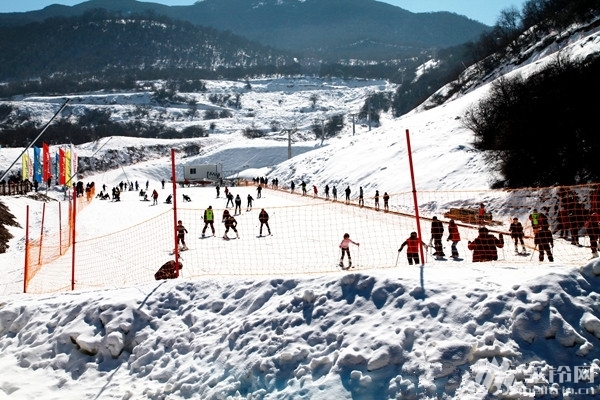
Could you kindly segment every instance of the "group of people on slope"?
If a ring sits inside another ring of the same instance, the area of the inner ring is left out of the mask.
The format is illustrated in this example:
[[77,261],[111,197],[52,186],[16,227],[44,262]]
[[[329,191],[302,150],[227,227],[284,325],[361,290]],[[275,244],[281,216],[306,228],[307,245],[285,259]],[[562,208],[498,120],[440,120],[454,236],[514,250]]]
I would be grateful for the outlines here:
[[[237,221],[233,215],[225,208],[221,220],[225,228],[223,239],[229,239],[228,234],[231,229],[236,234],[236,238],[239,238],[239,233],[237,229]],[[204,212],[203,216],[204,226],[202,232],[202,238],[206,237],[206,229],[210,226],[213,236],[215,236],[216,232],[214,225],[215,218],[215,214],[211,205]],[[266,226],[269,236],[271,232],[269,224],[269,215],[263,207],[260,212],[258,217],[260,222],[259,235],[262,236],[263,226]]]
[[[337,197],[338,191],[335,185],[330,187],[327,183],[324,188],[324,198],[327,200],[337,201]],[[380,209],[380,195],[379,190],[376,190],[373,198],[374,200],[374,207],[377,211]],[[388,193],[385,191],[382,197],[383,201],[384,211],[389,211],[389,201],[390,197]],[[362,187],[359,187],[358,204],[360,207],[364,207],[364,192]],[[350,204],[351,200],[351,190],[349,185],[344,190],[346,204]],[[307,195],[307,185],[305,181],[301,181],[300,185],[303,197]],[[319,188],[315,185],[312,186],[313,193],[313,197],[317,199],[319,192]],[[290,185],[291,193],[294,193],[296,185],[294,181],[291,181]]]
[[[407,246],[407,258],[409,265],[420,263],[419,254],[420,245],[427,249],[432,245],[434,249],[433,256],[442,260],[445,256],[442,241],[444,233],[444,225],[434,215],[431,226],[431,241],[428,246],[418,237],[416,232],[412,232],[410,236],[401,246],[397,252],[401,252]],[[497,237],[490,233],[487,227],[481,225],[478,229],[478,236],[472,241],[468,241],[468,249],[473,251],[472,262],[485,262],[498,260],[497,248],[504,248],[504,240],[502,232]],[[544,261],[545,255],[550,262],[555,261],[552,254],[553,238],[548,226],[543,217],[535,219],[534,230],[534,242],[539,253],[539,261]],[[526,254],[523,225],[514,217],[508,231],[514,243],[516,254]],[[457,244],[461,240],[457,225],[453,219],[448,222],[448,234],[447,241],[451,242],[452,258],[459,259]],[[597,232],[593,237],[592,251],[597,255],[597,242],[600,235],[600,219],[597,219],[596,223],[591,225]],[[517,249],[520,244],[522,250]]]

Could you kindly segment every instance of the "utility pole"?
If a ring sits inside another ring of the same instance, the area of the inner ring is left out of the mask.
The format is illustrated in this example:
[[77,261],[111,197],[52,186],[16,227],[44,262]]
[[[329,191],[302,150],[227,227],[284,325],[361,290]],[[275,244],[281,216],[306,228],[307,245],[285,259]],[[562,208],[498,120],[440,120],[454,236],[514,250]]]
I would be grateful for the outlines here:
[[291,138],[291,129],[288,129],[288,160],[292,158]]
[[371,131],[371,108],[370,99],[368,102],[368,123],[369,131]]

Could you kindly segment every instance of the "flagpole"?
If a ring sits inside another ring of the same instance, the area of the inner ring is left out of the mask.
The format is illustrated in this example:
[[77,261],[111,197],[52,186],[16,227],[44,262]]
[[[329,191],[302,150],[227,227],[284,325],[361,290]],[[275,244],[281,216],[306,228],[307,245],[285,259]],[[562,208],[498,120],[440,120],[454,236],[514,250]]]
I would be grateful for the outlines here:
[[17,161],[21,159],[22,155],[26,153],[31,147],[42,135],[46,130],[54,119],[58,116],[67,105],[71,99],[67,99],[65,102],[49,121],[35,139],[33,139],[17,158],[13,162],[6,170],[0,178],[0,181],[4,180],[4,179],[8,174],[10,170],[17,162]]

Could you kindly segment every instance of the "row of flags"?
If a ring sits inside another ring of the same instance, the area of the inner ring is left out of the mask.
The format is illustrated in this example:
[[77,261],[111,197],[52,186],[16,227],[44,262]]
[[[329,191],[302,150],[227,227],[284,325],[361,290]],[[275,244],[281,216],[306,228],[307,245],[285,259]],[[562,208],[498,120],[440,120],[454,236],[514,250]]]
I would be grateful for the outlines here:
[[29,180],[39,182],[46,182],[54,176],[58,178],[56,182],[60,185],[71,184],[76,180],[77,165],[78,157],[72,144],[66,148],[59,146],[54,153],[54,157],[51,157],[50,146],[43,142],[42,148],[33,146],[33,157],[27,152],[23,153],[22,158],[22,181]]

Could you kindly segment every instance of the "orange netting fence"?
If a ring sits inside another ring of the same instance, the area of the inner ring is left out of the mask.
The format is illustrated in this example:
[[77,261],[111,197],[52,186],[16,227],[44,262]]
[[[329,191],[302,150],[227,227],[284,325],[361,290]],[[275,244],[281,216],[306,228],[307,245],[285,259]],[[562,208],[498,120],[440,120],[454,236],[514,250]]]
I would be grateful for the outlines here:
[[[220,220],[225,208],[225,202],[214,208],[216,236],[202,237],[204,209],[214,201],[214,187],[196,188],[197,202],[178,204],[177,218],[183,220],[188,232],[186,239],[189,251],[181,253],[183,265],[182,275],[187,278],[215,275],[266,275],[271,276],[317,274],[339,271],[337,267],[340,256],[338,245],[344,232],[349,232],[353,240],[361,243],[361,247],[351,247],[352,259],[358,269],[380,269],[406,266],[405,254],[398,255],[398,249],[416,227],[413,193],[390,193],[386,205],[381,190],[377,207],[373,188],[365,188],[364,205],[359,206],[359,200],[354,193],[347,205],[343,194],[335,201],[310,193],[305,196],[298,189],[292,194],[288,188],[264,188],[263,195],[273,200],[276,205],[268,207],[271,236],[260,237],[259,206],[247,210],[245,200],[241,211],[237,217],[240,240],[223,241],[224,227]],[[461,258],[472,260],[468,242],[477,238],[479,225],[483,224],[495,235],[504,234],[505,247],[498,250],[498,263],[524,264],[538,261],[532,223],[529,217],[535,209],[544,216],[554,236],[554,262],[563,265],[582,265],[593,255],[585,225],[598,210],[600,194],[597,184],[569,187],[513,190],[461,191],[426,191],[418,193],[423,241],[429,244],[431,221],[435,215],[445,227],[443,239],[444,252],[449,256],[448,223],[452,218],[457,224],[461,238],[456,247]],[[27,291],[38,293],[70,289],[72,282],[77,289],[121,286],[151,282],[157,269],[165,262],[173,258],[174,232],[173,208],[124,230],[101,236],[89,234],[77,237],[75,258],[67,250],[69,243],[68,227],[29,242],[28,275]],[[508,227],[516,216],[524,228],[524,242],[529,254],[515,254]],[[245,199],[248,194],[256,195],[256,185],[230,188]],[[77,211],[81,212],[87,200],[78,200]],[[480,203],[486,208],[482,221],[479,216]],[[70,281],[74,261],[75,267],[75,282]],[[435,262],[429,252],[425,263]]]

